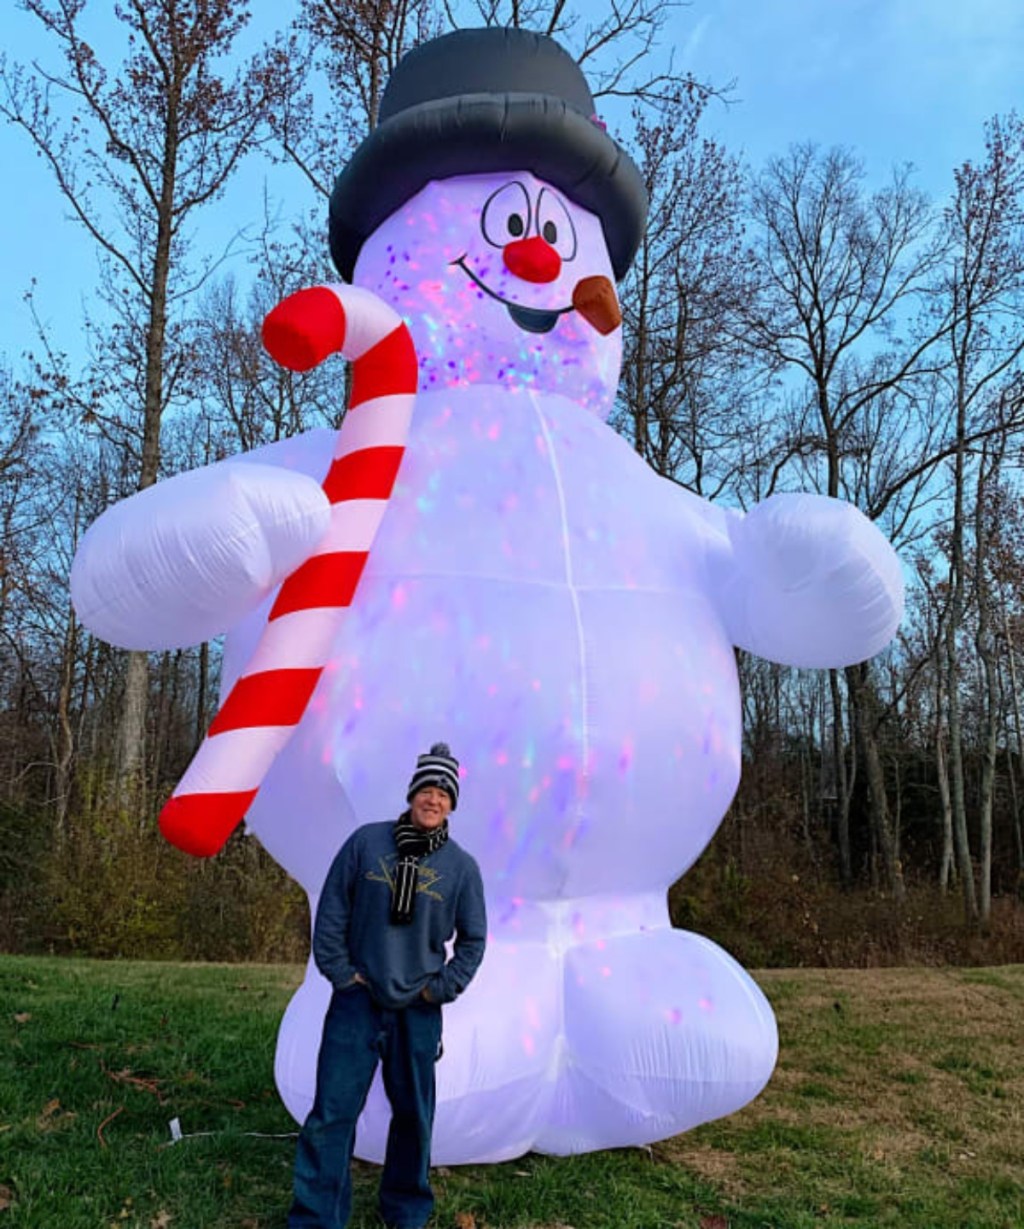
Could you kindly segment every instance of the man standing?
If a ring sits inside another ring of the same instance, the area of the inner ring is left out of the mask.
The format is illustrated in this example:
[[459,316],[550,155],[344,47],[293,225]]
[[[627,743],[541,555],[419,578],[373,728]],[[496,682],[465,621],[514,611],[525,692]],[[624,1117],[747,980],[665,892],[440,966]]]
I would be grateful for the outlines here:
[[[434,1202],[428,1174],[435,1101],[435,1063],[441,1052],[441,1005],[453,1001],[468,985],[482,960],[486,939],[486,916],[481,876],[476,861],[449,837],[448,815],[456,808],[459,792],[458,762],[443,742],[419,757],[407,793],[408,809],[394,822],[369,823],[355,830],[336,855],[324,884],[314,924],[313,953],[318,968],[334,987],[319,1050],[315,1103],[300,1133],[295,1166],[294,1198],[288,1221],[290,1229],[343,1229],[352,1210],[350,1166],[357,1123],[379,1061],[392,1113],[379,1195],[380,1216],[392,1229],[420,1229],[430,1217]],[[445,943],[455,935],[454,952],[447,961]]]

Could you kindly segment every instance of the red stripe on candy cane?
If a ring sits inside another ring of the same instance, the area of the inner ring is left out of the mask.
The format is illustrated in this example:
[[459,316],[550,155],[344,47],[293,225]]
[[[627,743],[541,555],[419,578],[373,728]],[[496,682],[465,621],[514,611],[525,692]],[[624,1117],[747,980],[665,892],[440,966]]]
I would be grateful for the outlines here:
[[288,579],[282,587],[268,618],[274,620],[298,610],[346,605],[350,604],[368,556],[366,551],[354,552],[337,552],[314,556],[301,565]]
[[215,736],[227,730],[257,726],[293,726],[300,720],[319,678],[320,668],[293,669],[281,668],[243,676],[238,680],[209,728],[208,736]]
[[216,854],[248,811],[269,768],[303,716],[330,653],[346,608],[351,604],[404,455],[418,376],[417,360],[410,333],[393,310],[367,291],[345,285],[301,291],[273,309],[264,325],[264,340],[272,355],[288,367],[304,370],[336,350],[353,363],[351,404],[336,439],[335,454],[322,488],[331,504],[331,525],[315,552],[284,581],[252,658],[226,699],[188,769],[160,815],[160,829],[171,843],[199,857]]
[[342,500],[367,499],[386,499],[392,489],[404,451],[402,447],[382,446],[336,457],[323,483],[325,493],[332,504]]
[[364,403],[387,395],[404,393],[417,388],[418,372],[417,356],[407,332],[397,331],[385,337],[361,356],[358,366],[353,369],[352,388],[350,398],[350,409],[354,409]]

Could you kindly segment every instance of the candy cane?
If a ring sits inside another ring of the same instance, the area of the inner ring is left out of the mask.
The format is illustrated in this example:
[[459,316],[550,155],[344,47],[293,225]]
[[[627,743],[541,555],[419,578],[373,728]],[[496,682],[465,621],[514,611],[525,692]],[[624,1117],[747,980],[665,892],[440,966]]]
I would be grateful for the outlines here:
[[286,366],[303,371],[336,350],[353,363],[349,408],[337,436],[333,461],[322,487],[331,505],[330,528],[314,553],[284,581],[254,653],[212,723],[206,737],[160,816],[160,829],[171,843],[197,856],[216,854],[248,810],[275,758],[290,739],[309,702],[333,646],[345,609],[350,605],[397,476],[408,434],[417,383],[417,360],[410,333],[396,312],[370,293],[347,285],[307,289],[283,301],[266,319],[263,332],[268,351]]

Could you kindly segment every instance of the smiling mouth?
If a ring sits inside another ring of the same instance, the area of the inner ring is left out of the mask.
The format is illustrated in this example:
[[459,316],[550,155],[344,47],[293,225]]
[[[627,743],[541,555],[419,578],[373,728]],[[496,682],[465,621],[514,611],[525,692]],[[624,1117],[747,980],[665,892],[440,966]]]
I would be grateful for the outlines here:
[[515,324],[526,331],[539,334],[551,331],[561,315],[573,310],[572,305],[563,308],[550,310],[531,308],[505,300],[491,289],[475,275],[465,262],[465,256],[451,262],[465,273],[477,287],[490,297],[504,306]]

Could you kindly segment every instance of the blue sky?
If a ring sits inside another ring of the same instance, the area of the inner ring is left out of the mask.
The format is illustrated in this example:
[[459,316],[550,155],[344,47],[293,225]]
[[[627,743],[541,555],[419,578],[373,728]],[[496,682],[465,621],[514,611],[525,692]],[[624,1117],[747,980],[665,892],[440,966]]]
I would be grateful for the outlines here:
[[1024,105],[1024,2],[1014,0],[696,0],[678,22],[686,39],[678,44],[677,61],[712,81],[736,80],[736,105],[713,113],[712,126],[732,150],[746,153],[755,164],[797,139],[849,146],[860,154],[872,179],[884,179],[893,163],[913,162],[919,186],[935,196],[946,195],[954,166],[983,151],[983,122],[990,117]]
[[[881,182],[893,164],[910,160],[917,169],[917,184],[938,199],[949,190],[953,166],[983,153],[983,123],[994,114],[1024,107],[1024,0],[695,0],[672,17],[670,38],[677,66],[719,85],[735,81],[733,106],[712,106],[707,129],[755,165],[799,139],[851,147],[863,158],[870,180]],[[75,352],[84,304],[95,276],[95,255],[80,229],[71,221],[55,187],[21,132],[0,123],[0,159],[7,188],[0,201],[5,257],[0,296],[1,352],[17,370],[21,352],[34,344],[34,331],[21,299],[32,278],[37,279],[36,300],[58,347]],[[47,50],[34,21],[4,0],[3,43],[12,59],[29,59]],[[257,221],[239,216],[236,197],[231,216],[209,219],[209,234],[219,242],[232,224]],[[309,205],[308,192],[296,183],[295,212]],[[96,11],[112,12],[112,0],[91,0]],[[243,198],[258,209],[259,192],[246,191]],[[263,172],[254,167],[246,175],[251,185]],[[252,6],[267,20],[266,0]]]

